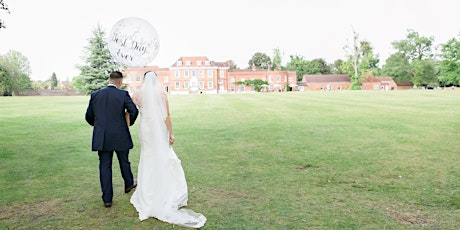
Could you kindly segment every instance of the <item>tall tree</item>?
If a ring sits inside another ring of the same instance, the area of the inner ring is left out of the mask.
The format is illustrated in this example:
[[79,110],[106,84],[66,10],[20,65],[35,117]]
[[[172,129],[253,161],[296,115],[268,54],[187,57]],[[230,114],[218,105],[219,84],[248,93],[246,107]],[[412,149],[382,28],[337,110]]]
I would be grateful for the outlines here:
[[409,29],[406,39],[392,42],[392,46],[396,50],[395,54],[390,55],[384,67],[383,72],[398,80],[404,80],[407,78],[416,86],[438,86],[438,80],[437,76],[439,72],[437,66],[432,49],[434,38],[432,37],[428,37],[420,36],[419,33]]
[[412,72],[410,63],[408,57],[401,53],[394,53],[388,57],[382,69],[382,74],[387,76],[391,76],[397,83],[410,82],[412,82],[411,72]]
[[347,61],[342,63],[341,69],[344,73],[349,74],[351,79],[352,83],[351,89],[359,89],[364,76],[369,75],[375,75],[378,71],[378,67],[377,65],[379,61],[378,55],[374,54],[373,49],[369,41],[363,41],[359,39],[359,35],[353,28],[353,42],[351,47],[347,45],[344,48],[347,53]]
[[438,86],[439,82],[437,77],[438,69],[434,62],[430,59],[420,60],[417,59],[412,62],[412,82],[416,85],[421,86],[419,85],[428,86]]
[[81,70],[80,74],[77,78],[76,81],[82,84],[76,84],[77,89],[82,93],[89,94],[100,89],[104,87],[108,84],[108,77],[110,73],[115,70],[118,70],[122,67],[116,63],[110,54],[105,37],[105,33],[99,24],[93,31],[92,37],[89,40],[89,45],[85,47],[85,65],[77,67]]
[[[5,12],[10,13],[9,9],[6,3],[5,4],[3,0],[0,0],[0,11],[7,11]],[[0,29],[5,28],[6,28],[5,24],[1,18],[0,20]]]
[[30,69],[30,63],[28,59],[21,53],[17,51],[10,50],[8,53],[2,56],[0,54],[0,71],[2,76],[0,78],[0,88],[3,92],[3,94],[16,95],[20,92],[26,89],[31,87],[31,81],[29,76],[31,72]]
[[50,79],[51,89],[55,89],[57,87],[58,81],[55,73],[54,71]]
[[428,59],[433,57],[432,46],[434,41],[434,37],[428,37],[420,36],[419,33],[409,28],[406,39],[392,42],[392,46],[399,52],[403,54],[409,58],[409,60],[419,60]]
[[344,74],[344,71],[342,69],[342,65],[344,62],[343,60],[339,59],[338,59],[334,61],[335,62],[329,65],[331,70],[331,73],[336,74]]
[[447,43],[440,45],[442,46],[441,50],[442,50],[440,66],[441,75],[439,79],[442,85],[449,86],[453,85],[458,86],[460,85],[460,34],[458,35],[459,39],[455,38],[450,39]]
[[304,75],[307,74],[309,61],[305,60],[303,56],[297,55],[291,55],[290,58],[291,59],[287,64],[286,68],[291,71],[295,71],[297,76],[297,80],[300,81],[301,81]]
[[307,62],[306,70],[306,74],[330,74],[331,72],[330,66],[327,64],[325,60],[321,58],[317,58]]
[[253,55],[253,57],[249,60],[248,64],[249,64],[248,68],[250,69],[254,67],[257,69],[270,69],[272,65],[272,62],[270,58],[267,54],[259,52],[258,52]]
[[273,54],[273,69],[281,70],[283,69],[282,64],[282,55],[280,50],[278,49],[280,48],[275,48]]

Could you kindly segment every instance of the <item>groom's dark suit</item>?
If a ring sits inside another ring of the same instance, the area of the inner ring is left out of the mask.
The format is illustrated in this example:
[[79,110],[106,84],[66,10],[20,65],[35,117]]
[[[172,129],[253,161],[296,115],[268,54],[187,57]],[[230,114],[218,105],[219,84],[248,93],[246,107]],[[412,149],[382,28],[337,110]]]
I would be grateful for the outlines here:
[[113,193],[112,182],[112,162],[113,152],[116,152],[120,166],[120,170],[125,183],[125,189],[133,186],[134,181],[128,156],[129,150],[133,148],[133,144],[129,129],[125,119],[125,111],[129,112],[130,122],[133,125],[138,115],[138,111],[127,91],[117,89],[114,85],[110,85],[100,90],[92,93],[85,116],[86,121],[93,126],[92,151],[98,151],[100,163],[99,166],[102,191],[102,198],[104,203],[108,204],[112,202]]

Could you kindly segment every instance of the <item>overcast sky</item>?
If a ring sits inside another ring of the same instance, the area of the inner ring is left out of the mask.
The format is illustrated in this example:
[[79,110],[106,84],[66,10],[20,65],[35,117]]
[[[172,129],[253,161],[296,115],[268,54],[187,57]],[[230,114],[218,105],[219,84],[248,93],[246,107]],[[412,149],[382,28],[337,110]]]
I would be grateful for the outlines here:
[[0,30],[0,54],[4,55],[10,50],[20,51],[30,62],[32,73],[31,80],[48,80],[54,71],[60,80],[70,79],[80,73],[74,66],[83,63],[83,51],[98,24],[103,28],[107,35],[117,21],[127,17],[140,17],[151,23],[158,32],[160,39],[160,52],[151,64],[169,68],[180,56],[206,56],[212,61],[234,60],[239,68],[246,68],[254,52],[263,52],[272,57],[274,48],[279,48],[283,55],[283,63],[289,62],[289,55],[300,55],[309,60],[316,58],[324,58],[329,64],[338,59],[343,59],[345,55],[343,47],[352,41],[352,27],[359,35],[361,40],[368,40],[381,59],[381,64],[393,51],[390,42],[405,39],[409,28],[426,37],[433,36],[436,44],[444,43],[458,35],[460,31],[460,1],[456,0],[234,0],[230,1],[208,0],[88,0],[70,1],[48,0],[3,0],[10,7],[11,15],[0,10],[0,16],[8,28]]

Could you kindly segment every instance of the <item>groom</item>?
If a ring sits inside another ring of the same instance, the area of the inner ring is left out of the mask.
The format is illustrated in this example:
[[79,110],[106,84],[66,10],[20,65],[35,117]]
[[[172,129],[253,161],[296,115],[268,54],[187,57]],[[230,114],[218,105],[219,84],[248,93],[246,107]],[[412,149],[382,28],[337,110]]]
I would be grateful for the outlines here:
[[128,158],[129,150],[133,148],[133,144],[128,125],[125,117],[125,113],[129,114],[130,125],[133,125],[138,115],[138,111],[127,91],[120,89],[123,79],[122,72],[115,71],[110,74],[108,86],[104,88],[92,93],[85,116],[86,121],[92,126],[94,126],[92,140],[92,151],[98,151],[99,159],[99,168],[100,180],[102,191],[102,199],[106,208],[111,207],[113,195],[112,178],[112,164],[113,152],[116,152],[125,186],[125,193],[128,193],[137,186],[136,182],[133,178],[130,163]]

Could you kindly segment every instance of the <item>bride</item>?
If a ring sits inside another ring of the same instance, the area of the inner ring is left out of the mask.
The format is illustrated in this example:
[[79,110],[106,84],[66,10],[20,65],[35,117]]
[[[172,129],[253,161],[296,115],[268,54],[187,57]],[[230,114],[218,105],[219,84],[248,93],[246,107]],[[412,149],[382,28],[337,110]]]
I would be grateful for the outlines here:
[[169,114],[169,107],[166,95],[163,91],[157,76],[154,72],[149,71],[144,74],[144,82],[141,91],[136,92],[133,96],[133,100],[140,109],[139,135],[141,150],[138,171],[137,187],[130,201],[139,213],[139,218],[141,221],[150,217],[154,217],[162,221],[185,227],[194,228],[200,228],[206,223],[206,217],[199,213],[181,207],[186,206],[188,198],[187,184],[181,162],[177,157],[172,147],[174,140],[171,121]]

